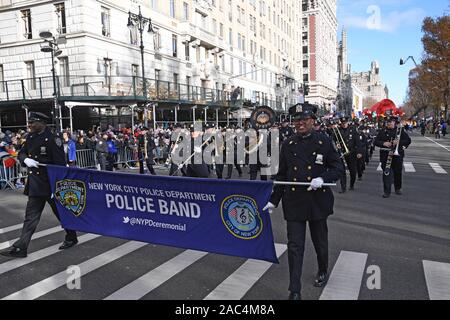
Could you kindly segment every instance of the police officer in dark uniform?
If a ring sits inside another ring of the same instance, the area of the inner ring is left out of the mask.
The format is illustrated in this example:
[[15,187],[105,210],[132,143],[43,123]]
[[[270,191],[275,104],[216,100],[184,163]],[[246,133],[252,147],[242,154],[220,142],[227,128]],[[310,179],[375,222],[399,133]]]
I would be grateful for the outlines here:
[[361,151],[363,156],[359,158],[357,158],[357,167],[358,181],[361,181],[365,170],[367,168],[365,167],[366,161],[366,156],[368,152],[368,139],[364,131],[364,127],[360,126],[358,129],[357,133],[358,133],[357,139],[359,139]]
[[[349,125],[349,117],[345,116],[340,118],[341,126],[339,130],[344,141],[349,151],[349,154],[345,155],[345,159],[350,175],[350,186],[349,190],[354,190],[354,186],[356,181],[357,169],[357,160],[363,157],[362,143],[360,142],[358,133],[354,127]],[[341,178],[341,193],[345,193],[347,188],[346,172]]]
[[[30,132],[25,143],[19,153],[19,159],[22,165],[28,167],[28,177],[25,188],[24,194],[28,196],[24,223],[20,238],[14,243],[9,250],[1,254],[10,257],[23,258],[27,257],[27,250],[30,242],[39,222],[46,203],[50,205],[54,214],[59,219],[55,201],[52,196],[46,168],[38,164],[49,164],[65,166],[66,162],[62,139],[54,136],[45,124],[51,120],[46,115],[38,112],[30,112],[29,117],[29,124]],[[66,230],[66,235],[65,240],[59,248],[61,250],[67,249],[78,243],[76,231]]]
[[281,143],[283,142],[294,134],[294,130],[290,127],[289,122],[287,119],[283,120],[281,128],[279,130],[280,137],[280,141]]
[[[411,139],[405,130],[401,130],[399,126],[398,118],[394,116],[389,116],[387,120],[386,127],[385,129],[380,130],[375,140],[375,146],[380,147],[380,159],[382,164],[383,174],[383,187],[384,191],[383,198],[390,198],[392,182],[394,182],[395,192],[398,196],[402,194],[402,183],[403,161],[405,155],[405,151],[411,143]],[[388,158],[391,160],[391,168],[387,169]],[[399,155],[393,155],[397,149]]]
[[177,164],[173,163],[172,159],[173,153],[174,155],[177,151],[178,145],[183,139],[183,133],[182,131],[183,127],[180,123],[176,123],[174,126],[174,130],[173,130],[169,145],[169,152],[167,162],[166,164],[170,165],[169,174],[171,176],[175,175],[178,171],[178,167]]
[[144,174],[144,160],[149,172],[153,175],[157,175],[153,167],[154,163],[153,152],[156,148],[156,144],[151,136],[149,136],[147,127],[143,127],[138,137],[138,150],[139,168],[140,174]]
[[[204,147],[200,147],[200,143],[195,144],[196,139],[201,140],[202,131],[201,126],[193,125],[190,127],[191,135],[191,155],[195,155],[187,163],[184,175],[188,177],[205,178],[209,178],[209,170],[208,165],[204,162],[203,155],[203,151],[206,144],[201,143]],[[196,159],[195,154],[199,154],[200,153],[199,157],[201,157],[200,163],[197,163]]]
[[288,139],[283,143],[280,154],[279,169],[276,179],[277,181],[298,182],[312,183],[310,187],[291,185],[292,186],[275,185],[270,201],[263,210],[273,210],[283,199],[283,206],[284,216],[287,221],[288,256],[290,275],[289,300],[301,300],[301,280],[306,231],[306,222],[308,222],[311,235],[318,261],[318,271],[314,286],[323,287],[328,280],[328,236],[327,219],[329,215],[333,214],[334,198],[332,190],[328,187],[323,187],[323,183],[332,183],[338,180],[344,170],[341,160],[330,139],[324,134],[315,132],[313,128],[317,110],[316,106],[308,104],[299,104],[290,108],[289,112],[292,116],[297,130],[297,134]]

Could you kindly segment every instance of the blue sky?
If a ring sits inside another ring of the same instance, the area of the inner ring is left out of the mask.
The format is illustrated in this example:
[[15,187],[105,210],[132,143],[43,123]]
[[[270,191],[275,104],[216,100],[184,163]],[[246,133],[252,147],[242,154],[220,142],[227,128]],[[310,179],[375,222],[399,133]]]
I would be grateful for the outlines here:
[[410,69],[414,67],[414,63],[410,60],[404,67],[399,65],[400,58],[406,58],[412,55],[419,64],[423,51],[421,40],[422,35],[421,28],[423,18],[427,16],[437,17],[449,12],[450,0],[338,0],[338,17],[340,26],[339,35],[343,25],[347,29],[349,62],[352,66],[352,71],[366,71],[370,69],[371,61],[376,60],[380,63],[382,81],[390,88],[390,97],[397,105],[401,105],[405,99],[408,82],[408,74]]

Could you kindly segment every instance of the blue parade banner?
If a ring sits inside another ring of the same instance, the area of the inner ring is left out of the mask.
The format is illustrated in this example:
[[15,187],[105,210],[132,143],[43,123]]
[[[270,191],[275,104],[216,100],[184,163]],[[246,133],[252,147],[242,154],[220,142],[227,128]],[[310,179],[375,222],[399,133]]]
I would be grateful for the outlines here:
[[55,197],[63,228],[101,235],[221,254],[268,261],[278,263],[274,245],[270,216],[268,212],[262,212],[262,208],[269,200],[272,189],[272,182],[248,181],[225,181],[221,180],[126,174],[47,165],[52,191]]

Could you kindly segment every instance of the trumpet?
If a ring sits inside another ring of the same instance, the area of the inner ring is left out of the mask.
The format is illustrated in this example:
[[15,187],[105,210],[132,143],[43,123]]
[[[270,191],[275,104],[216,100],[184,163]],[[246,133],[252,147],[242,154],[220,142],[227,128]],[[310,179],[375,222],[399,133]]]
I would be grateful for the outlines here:
[[386,163],[386,167],[384,171],[384,176],[389,176],[391,172],[392,162],[394,156],[400,156],[398,149],[399,149],[400,139],[403,128],[404,127],[400,125],[397,129],[396,136],[389,141],[392,143],[397,140],[397,143],[395,149],[391,148],[390,147],[388,157]]
[[[336,141],[336,146],[342,158],[350,154],[350,152],[345,142],[339,129],[335,127],[332,128]],[[342,147],[342,145],[344,147],[344,151]]]

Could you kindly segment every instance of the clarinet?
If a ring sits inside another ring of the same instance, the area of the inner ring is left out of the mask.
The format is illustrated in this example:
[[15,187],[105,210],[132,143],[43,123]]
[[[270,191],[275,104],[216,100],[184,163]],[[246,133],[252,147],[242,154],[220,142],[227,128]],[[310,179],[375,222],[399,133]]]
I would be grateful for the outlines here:
[[386,169],[385,167],[384,174],[385,176],[389,176],[391,172],[392,163],[394,155],[398,155],[398,148],[400,141],[400,137],[402,130],[402,126],[399,126],[397,129],[396,136],[390,139],[391,144],[393,141],[397,140],[398,142],[395,148],[391,146],[388,156],[386,164]]

